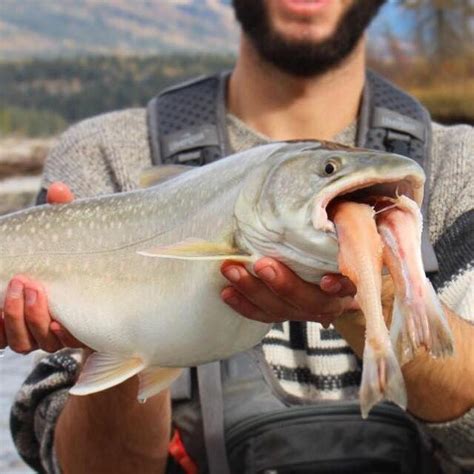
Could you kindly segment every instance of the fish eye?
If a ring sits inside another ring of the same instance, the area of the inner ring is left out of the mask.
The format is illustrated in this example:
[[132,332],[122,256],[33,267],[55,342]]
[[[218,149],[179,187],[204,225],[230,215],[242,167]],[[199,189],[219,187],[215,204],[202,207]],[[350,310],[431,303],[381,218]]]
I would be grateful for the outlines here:
[[323,176],[330,176],[334,174],[338,171],[340,167],[340,161],[333,158],[332,158],[327,161],[326,162],[323,167]]

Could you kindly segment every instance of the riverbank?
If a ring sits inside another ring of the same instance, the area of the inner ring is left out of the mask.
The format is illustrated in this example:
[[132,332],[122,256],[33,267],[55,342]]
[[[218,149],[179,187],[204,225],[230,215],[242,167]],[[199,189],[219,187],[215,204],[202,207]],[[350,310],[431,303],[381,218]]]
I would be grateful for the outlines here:
[[54,138],[34,139],[19,137],[0,138],[0,214],[4,214],[18,210],[33,204],[40,187],[40,177],[48,151],[52,147],[56,140]]

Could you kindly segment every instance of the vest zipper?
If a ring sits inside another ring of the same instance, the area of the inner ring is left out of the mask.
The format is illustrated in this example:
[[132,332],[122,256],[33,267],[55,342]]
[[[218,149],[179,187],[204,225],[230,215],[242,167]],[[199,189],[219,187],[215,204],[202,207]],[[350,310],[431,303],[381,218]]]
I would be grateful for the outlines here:
[[[292,407],[292,410],[282,412],[261,414],[239,422],[227,430],[226,442],[228,450],[232,450],[234,446],[240,443],[242,439],[250,432],[255,436],[259,428],[265,425],[265,428],[272,424],[280,424],[286,421],[290,421],[294,424],[299,419],[305,419],[304,422],[309,423],[315,419],[320,420],[324,417],[330,417],[334,421],[334,416],[347,417],[361,416],[359,405],[351,405],[338,406],[330,405],[322,405],[318,406],[314,405],[301,407]],[[369,420],[381,419],[385,422],[401,426],[409,427],[416,432],[415,426],[410,426],[411,422],[397,407],[387,404],[373,408],[369,416]]]

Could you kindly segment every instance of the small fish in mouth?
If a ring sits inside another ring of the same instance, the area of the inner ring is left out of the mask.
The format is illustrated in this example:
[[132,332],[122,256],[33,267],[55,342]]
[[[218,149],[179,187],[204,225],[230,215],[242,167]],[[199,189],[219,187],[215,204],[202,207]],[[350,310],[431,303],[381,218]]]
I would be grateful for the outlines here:
[[391,328],[391,339],[401,364],[405,363],[414,357],[418,348],[423,347],[434,357],[446,357],[453,354],[453,339],[440,302],[430,282],[425,275],[422,262],[421,253],[422,216],[419,207],[411,200],[403,195],[393,200],[393,206],[386,212],[381,212],[376,216],[377,228],[384,244],[383,260],[393,279],[395,291],[394,307]]
[[[338,236],[339,248],[339,271],[353,281],[357,288],[356,299],[366,319],[366,330],[360,398],[362,415],[365,419],[374,404],[383,399],[391,400],[406,410],[407,398],[405,386],[400,366],[413,358],[419,348],[423,347],[435,357],[446,357],[453,353],[453,340],[441,305],[429,281],[425,275],[421,258],[421,213],[416,203],[404,195],[395,198],[379,197],[374,207],[365,202],[340,201],[332,205],[331,212]],[[393,278],[395,296],[390,335],[385,324],[381,302],[382,270],[384,264]]]

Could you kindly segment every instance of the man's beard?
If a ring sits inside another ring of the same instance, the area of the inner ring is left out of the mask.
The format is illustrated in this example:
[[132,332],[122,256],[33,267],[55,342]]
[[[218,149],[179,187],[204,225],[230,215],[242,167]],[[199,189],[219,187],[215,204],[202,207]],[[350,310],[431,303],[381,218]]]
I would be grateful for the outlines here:
[[320,75],[337,66],[352,52],[362,36],[365,30],[386,0],[355,0],[341,18],[333,34],[326,39],[318,42],[304,39],[298,40],[285,38],[283,34],[275,31],[272,27],[263,0],[232,0],[236,17],[244,31],[261,57],[268,62],[284,72],[301,77],[308,77]]

